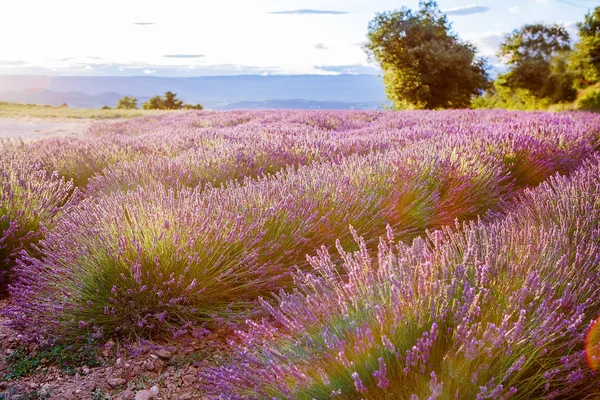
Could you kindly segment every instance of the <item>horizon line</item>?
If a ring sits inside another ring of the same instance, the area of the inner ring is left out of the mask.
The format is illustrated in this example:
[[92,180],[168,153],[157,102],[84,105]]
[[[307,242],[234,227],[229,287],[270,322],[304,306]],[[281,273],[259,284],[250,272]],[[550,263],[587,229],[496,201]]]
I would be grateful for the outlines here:
[[33,74],[4,74],[0,73],[0,77],[32,77],[55,78],[152,78],[175,79],[187,79],[212,78],[247,77],[247,76],[268,78],[266,77],[294,77],[301,76],[324,77],[355,76],[368,76],[381,77],[377,74],[356,73],[323,74],[270,74],[266,75],[260,74],[249,74],[227,75],[210,75],[188,76],[172,76],[150,75],[68,75],[55,75]]

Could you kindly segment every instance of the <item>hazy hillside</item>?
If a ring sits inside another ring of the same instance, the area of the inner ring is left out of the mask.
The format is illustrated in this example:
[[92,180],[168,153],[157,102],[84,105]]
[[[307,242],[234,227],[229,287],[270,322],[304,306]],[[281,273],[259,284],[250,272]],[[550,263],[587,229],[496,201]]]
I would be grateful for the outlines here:
[[52,77],[30,76],[0,76],[0,101],[6,101],[58,105],[66,102],[71,106],[97,108],[105,105],[114,106],[122,95],[136,96],[141,101],[169,90],[177,93],[179,98],[191,103],[200,103],[209,108],[225,109],[244,108],[320,108],[328,109],[337,108],[377,108],[385,101],[384,88],[380,78],[373,75],[344,75],[330,76],[310,75],[276,76],[241,75],[233,76],[186,78],[136,77]]

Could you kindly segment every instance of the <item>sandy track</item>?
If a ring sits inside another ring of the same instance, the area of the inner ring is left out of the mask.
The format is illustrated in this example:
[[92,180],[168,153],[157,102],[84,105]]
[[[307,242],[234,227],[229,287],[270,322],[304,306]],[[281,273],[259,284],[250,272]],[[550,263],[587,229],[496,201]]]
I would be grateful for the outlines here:
[[4,138],[30,140],[34,140],[49,137],[79,135],[85,133],[91,124],[91,120],[55,119],[27,118],[0,118],[0,138]]

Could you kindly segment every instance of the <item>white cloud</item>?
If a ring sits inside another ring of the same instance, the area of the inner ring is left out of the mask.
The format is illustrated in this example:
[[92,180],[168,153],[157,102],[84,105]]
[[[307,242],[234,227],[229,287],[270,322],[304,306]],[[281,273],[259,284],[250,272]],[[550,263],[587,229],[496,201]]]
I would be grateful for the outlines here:
[[495,58],[497,52],[504,38],[504,33],[500,32],[489,32],[474,36],[468,38],[468,40],[476,46],[480,54],[487,57]]
[[156,70],[151,70],[147,69],[143,71],[144,73],[150,75],[148,74],[152,74],[156,72]]
[[511,7],[507,10],[509,10],[509,12],[514,13],[519,13],[521,12],[521,8],[518,6],[513,6],[515,7]]
[[[19,32],[18,40],[5,40],[0,47],[2,72],[12,68],[30,72],[33,67],[78,72],[89,65],[99,73],[126,73],[144,75],[144,69],[155,75],[179,73],[186,76],[193,71],[198,75],[221,72],[211,66],[252,65],[253,69],[243,69],[243,73],[273,73],[290,74],[324,73],[313,66],[350,66],[367,64],[367,57],[362,49],[369,22],[377,12],[395,7],[391,0],[260,0],[228,0],[216,1],[180,0],[175,7],[166,7],[160,0],[106,0],[90,14],[88,2],[77,0],[59,0],[55,2],[40,0],[1,1],[0,37],[13,37],[15,32]],[[447,0],[447,11],[460,38],[480,36],[482,54],[494,54],[496,49],[487,42],[496,40],[485,31],[509,31],[525,23],[534,21],[581,20],[585,11],[557,0],[515,0],[503,3],[486,0]],[[341,15],[314,15],[320,10],[335,10],[348,13]],[[293,15],[273,15],[268,12],[295,9]],[[418,0],[395,2],[414,8]],[[506,10],[518,5],[521,9],[519,14],[509,14]],[[102,70],[105,65],[113,65],[111,70]],[[540,13],[529,13],[531,6]],[[235,72],[233,67],[226,67],[228,71]],[[117,70],[123,65],[124,71]]]
[[297,10],[279,11],[269,12],[269,14],[284,15],[336,15],[349,14],[345,11],[333,10],[324,10],[304,9]]
[[475,14],[484,13],[490,10],[490,7],[480,6],[476,4],[468,4],[470,5],[463,6],[442,10],[442,12],[448,15],[456,15],[461,16]]

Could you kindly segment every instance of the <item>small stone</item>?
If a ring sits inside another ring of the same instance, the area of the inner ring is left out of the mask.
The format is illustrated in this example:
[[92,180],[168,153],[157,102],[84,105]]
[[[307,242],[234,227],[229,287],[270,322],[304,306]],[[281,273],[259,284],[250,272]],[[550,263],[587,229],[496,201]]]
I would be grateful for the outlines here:
[[159,370],[161,370],[164,366],[164,362],[162,360],[158,359],[159,360],[154,361],[155,368]]
[[151,360],[147,360],[143,365],[143,368],[148,371],[154,371],[156,368],[154,364]]
[[131,375],[133,376],[137,376],[141,374],[142,374],[143,370],[141,366],[140,365],[136,365],[132,368],[131,369]]
[[165,349],[159,349],[154,352],[158,357],[159,357],[163,359],[167,359],[171,358],[172,354],[171,352]]
[[182,379],[185,384],[190,385],[197,381],[197,377],[193,375],[184,375]]
[[67,389],[59,395],[54,396],[50,397],[50,400],[74,400],[76,399],[76,395],[74,393],[72,389]]
[[179,400],[192,400],[193,397],[192,394],[185,392],[187,393],[184,393],[179,396]]
[[151,391],[147,390],[140,390],[142,391],[138,391],[135,396],[135,400],[150,400],[155,399],[155,397],[153,393]]
[[158,386],[155,385],[150,388],[150,392],[156,397],[158,397],[159,390]]
[[83,366],[82,369],[82,374],[85,375],[89,374],[90,370],[88,366]]
[[0,381],[0,390],[6,390],[8,386],[8,382],[6,381]]
[[128,382],[125,379],[121,378],[111,378],[107,380],[107,383],[112,387],[123,385]]
[[109,349],[113,348],[116,344],[114,341],[110,340],[106,342],[104,346],[105,348]]
[[50,389],[48,388],[42,387],[38,392],[41,397],[47,397],[50,393]]
[[132,390],[128,389],[124,391],[117,395],[116,399],[119,400],[132,400],[136,398],[136,396],[134,392]]

